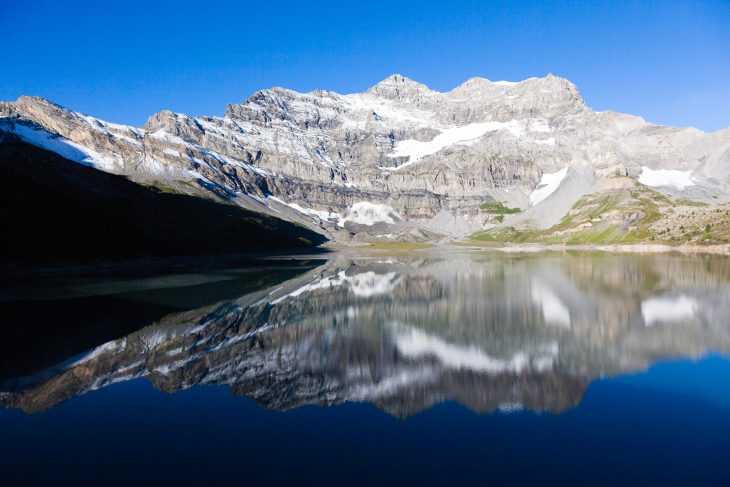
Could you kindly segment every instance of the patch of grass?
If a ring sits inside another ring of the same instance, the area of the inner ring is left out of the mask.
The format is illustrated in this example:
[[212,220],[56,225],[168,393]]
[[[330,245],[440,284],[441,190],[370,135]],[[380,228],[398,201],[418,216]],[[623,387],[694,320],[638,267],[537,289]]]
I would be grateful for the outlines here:
[[156,191],[169,194],[189,194],[179,188],[186,188],[193,192],[197,192],[200,190],[193,181],[185,180],[177,180],[173,181],[174,186],[170,183],[165,182],[158,180],[154,180],[144,183],[144,186]]
[[683,199],[678,199],[674,202],[676,205],[687,206],[704,207],[709,206],[707,203],[694,201],[688,199],[682,198]]
[[[473,234],[470,242],[476,245],[480,243],[495,245],[510,243],[520,244],[525,243],[578,245],[609,244],[667,243],[674,244],[689,242],[706,244],[713,243],[725,243],[730,241],[730,210],[728,206],[719,207],[683,199],[675,200],[647,187],[640,186],[587,195],[581,198],[557,224],[547,229],[518,229],[501,225]],[[494,221],[504,222],[494,217]]]
[[506,214],[510,214],[519,213],[521,210],[518,208],[510,208],[505,206],[500,202],[492,201],[488,201],[480,204],[480,209],[486,213],[503,215]]
[[569,239],[568,239],[566,243],[571,244],[602,244],[615,241],[616,228],[612,227],[609,227],[605,229],[584,231],[576,234]]
[[465,247],[476,246],[484,248],[500,248],[501,244],[494,242],[485,241],[470,239],[464,241],[460,241],[452,242],[449,245],[460,247]]
[[368,248],[376,250],[399,251],[411,251],[424,249],[432,247],[432,244],[428,243],[416,242],[375,242],[367,245],[367,249]]
[[512,227],[501,227],[475,233],[471,237],[471,239],[484,242],[496,242],[505,243],[526,241],[527,232],[520,231]]
[[555,225],[545,230],[520,230],[510,227],[497,227],[472,235],[472,239],[479,241],[503,243],[581,244],[613,244],[636,243],[655,240],[656,236],[651,225],[662,218],[662,210],[674,207],[674,201],[648,188],[619,190],[595,195],[587,195],[580,199],[566,215]]
[[175,188],[164,182],[157,180],[153,180],[145,183],[144,185],[152,190],[157,191],[162,193],[173,194],[183,194],[179,189]]

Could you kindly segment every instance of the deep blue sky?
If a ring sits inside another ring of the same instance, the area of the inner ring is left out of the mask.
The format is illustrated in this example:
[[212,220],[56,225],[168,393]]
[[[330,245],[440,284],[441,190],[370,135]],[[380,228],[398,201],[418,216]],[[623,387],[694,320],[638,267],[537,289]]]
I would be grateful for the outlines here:
[[319,88],[345,93],[360,91],[393,73],[400,73],[445,92],[472,76],[512,80],[554,73],[576,83],[590,107],[638,114],[653,122],[714,130],[730,126],[730,1],[672,1],[622,2],[558,1],[470,2],[453,0],[434,2],[365,1],[348,4],[315,1],[198,2],[101,2],[0,0],[0,100],[13,100],[22,94],[41,95],[71,108],[112,121],[140,125],[155,111],[169,109],[195,115],[221,115],[227,103],[241,101],[258,89],[281,85],[304,92]]

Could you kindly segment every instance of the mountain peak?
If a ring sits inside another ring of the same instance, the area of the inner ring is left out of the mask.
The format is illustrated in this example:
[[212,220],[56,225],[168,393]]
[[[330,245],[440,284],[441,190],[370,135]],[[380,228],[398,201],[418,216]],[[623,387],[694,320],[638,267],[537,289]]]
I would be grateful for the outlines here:
[[51,101],[45,98],[39,96],[21,95],[16,101],[15,103],[20,106],[42,106],[51,107],[56,109],[67,110],[66,108]]
[[517,85],[520,82],[500,81],[492,81],[488,79],[480,77],[471,77],[460,85],[453,89],[452,92],[458,92],[480,90],[491,89],[495,87],[505,87]]
[[365,93],[390,99],[408,99],[420,95],[427,94],[433,92],[425,85],[415,81],[400,74],[393,74],[368,89]]

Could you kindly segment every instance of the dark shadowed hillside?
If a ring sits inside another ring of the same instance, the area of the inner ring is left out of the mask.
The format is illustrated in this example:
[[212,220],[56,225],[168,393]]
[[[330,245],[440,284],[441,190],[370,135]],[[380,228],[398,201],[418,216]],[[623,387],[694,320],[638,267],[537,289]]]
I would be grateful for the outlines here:
[[300,226],[233,206],[185,195],[163,193],[134,183],[121,176],[109,174],[65,159],[55,154],[25,143],[7,134],[0,144],[0,167],[4,175],[0,182],[0,268],[22,268],[156,258],[209,256],[214,255],[301,249],[318,245],[325,241],[324,237]]

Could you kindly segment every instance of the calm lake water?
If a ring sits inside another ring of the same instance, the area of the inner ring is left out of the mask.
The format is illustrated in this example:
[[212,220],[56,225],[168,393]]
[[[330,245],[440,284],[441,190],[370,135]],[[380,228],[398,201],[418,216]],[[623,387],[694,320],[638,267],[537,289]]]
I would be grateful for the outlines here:
[[445,250],[400,254],[343,252],[310,259],[277,259],[252,268],[109,278],[54,278],[44,282],[0,282],[3,339],[0,349],[0,484],[120,485],[187,483],[354,485],[730,485],[730,260],[722,257],[546,253],[510,254]]

